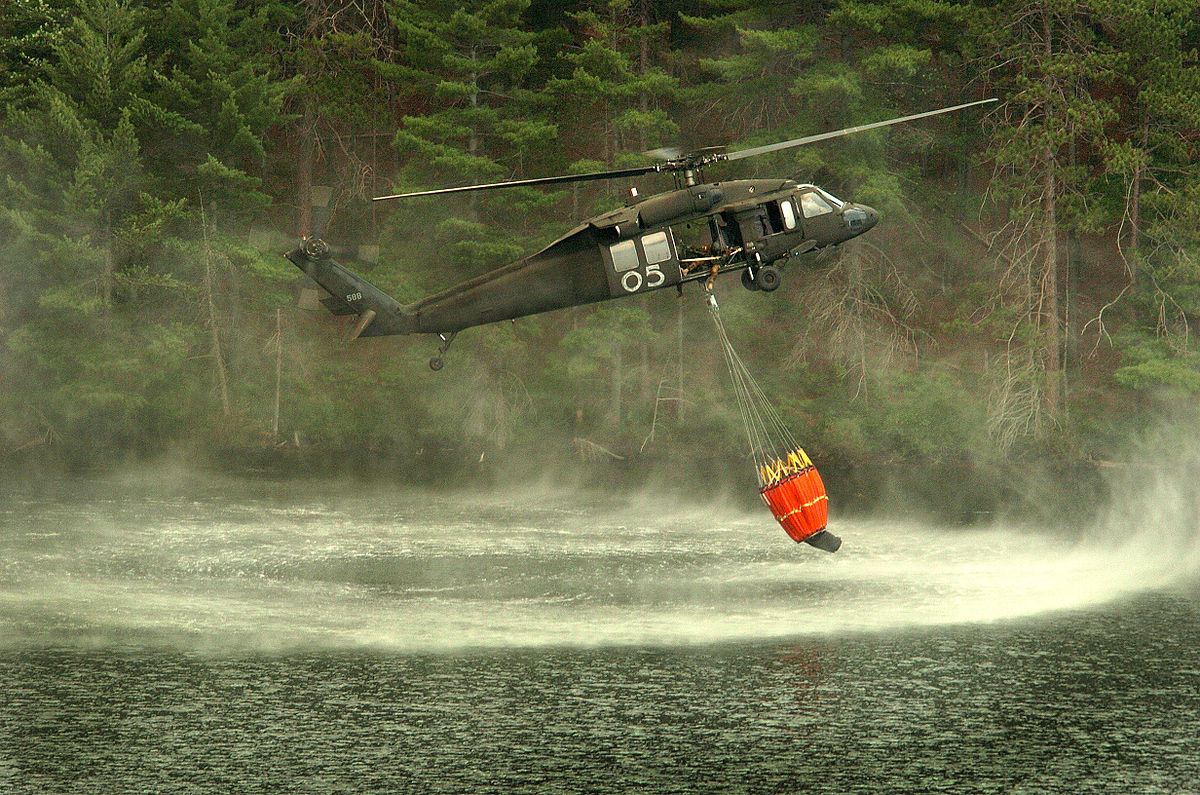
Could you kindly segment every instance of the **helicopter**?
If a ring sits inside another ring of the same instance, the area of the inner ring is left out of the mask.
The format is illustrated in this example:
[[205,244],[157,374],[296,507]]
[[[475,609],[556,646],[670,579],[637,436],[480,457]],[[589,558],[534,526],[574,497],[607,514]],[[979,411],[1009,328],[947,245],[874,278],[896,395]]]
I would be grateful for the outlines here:
[[[321,235],[329,213],[285,256],[329,294],[320,302],[335,315],[357,315],[350,338],[421,333],[435,334],[441,343],[429,366],[440,371],[451,342],[462,329],[584,304],[621,298],[702,281],[709,293],[717,276],[738,271],[746,289],[773,292],[781,283],[780,265],[788,258],[834,246],[861,235],[876,225],[880,215],[870,206],[841,200],[818,186],[789,179],[755,179],[703,182],[703,171],[710,166],[960,110],[997,101],[985,99],[877,122],[731,152],[722,147],[708,147],[689,153],[666,149],[653,152],[661,161],[649,165],[572,175],[560,175],[436,189],[374,197],[373,201],[388,201],[526,186],[615,179],[667,172],[674,176],[676,189],[640,199],[632,188],[629,203],[582,222],[538,252],[410,304],[401,303],[336,261]],[[696,244],[682,238],[681,230],[707,226],[707,234]]]

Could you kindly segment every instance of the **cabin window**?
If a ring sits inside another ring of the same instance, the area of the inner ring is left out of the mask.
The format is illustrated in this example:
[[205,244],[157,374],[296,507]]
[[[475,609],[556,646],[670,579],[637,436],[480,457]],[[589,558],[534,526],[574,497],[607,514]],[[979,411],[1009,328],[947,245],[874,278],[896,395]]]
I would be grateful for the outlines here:
[[615,244],[609,247],[615,273],[621,273],[635,269],[640,265],[634,240],[626,240]]
[[651,265],[672,259],[671,249],[666,232],[661,231],[642,236],[642,244],[647,264]]
[[800,196],[800,201],[801,207],[804,217],[809,218],[833,212],[833,207],[821,196],[814,192],[806,192]]
[[786,200],[781,200],[780,206],[784,228],[787,230],[794,230],[797,224],[797,220],[794,207],[790,201]]

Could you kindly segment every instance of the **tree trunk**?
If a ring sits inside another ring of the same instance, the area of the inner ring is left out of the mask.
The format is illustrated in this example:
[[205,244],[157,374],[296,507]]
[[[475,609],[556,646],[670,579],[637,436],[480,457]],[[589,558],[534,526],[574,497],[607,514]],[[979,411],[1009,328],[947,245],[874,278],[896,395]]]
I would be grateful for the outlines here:
[[1040,300],[1041,320],[1044,324],[1043,337],[1045,348],[1044,364],[1046,377],[1045,408],[1052,419],[1057,417],[1061,407],[1061,352],[1062,338],[1058,300],[1058,255],[1056,213],[1056,182],[1054,171],[1053,154],[1048,146],[1043,153],[1044,184],[1042,201],[1043,219],[1043,270]]
[[278,437],[279,429],[281,378],[282,343],[281,326],[281,310],[277,307],[276,314],[276,346],[275,381],[275,394],[272,431],[274,437]]
[[[1130,226],[1128,238],[1128,246],[1132,259],[1130,265],[1135,281],[1140,270],[1140,239],[1141,235],[1140,202],[1141,186],[1145,176],[1145,166],[1139,157],[1132,179],[1130,200],[1129,204]],[[1146,153],[1149,143],[1149,110],[1143,116],[1141,135],[1141,152]]]
[[623,353],[620,343],[613,341],[612,346],[612,376],[610,384],[610,413],[613,424],[619,427],[621,420],[621,399],[623,388]]
[[204,286],[211,340],[211,352],[221,400],[223,415],[227,417],[231,415],[231,405],[227,373],[222,351],[219,320],[215,304],[212,265],[212,251],[208,240],[206,214],[201,202],[201,218],[204,249]]
[[[479,132],[473,120],[469,127],[468,152],[472,160],[479,155],[480,143]],[[479,74],[473,70],[469,75],[471,90],[469,101],[475,118],[475,112],[479,105],[480,89],[478,84]],[[469,220],[479,222],[479,202],[478,193],[470,191],[467,195],[467,205]],[[471,46],[470,59],[473,64],[478,63],[477,47]],[[467,179],[472,182],[478,182],[474,175],[467,174]]]
[[206,299],[211,337],[211,349],[221,402],[223,415],[227,417],[231,415],[231,405],[226,367],[223,356],[220,332],[220,326],[215,304],[210,253],[206,251],[205,274],[205,283]]
[[316,148],[315,116],[310,103],[305,102],[303,119],[300,131],[300,147],[297,159],[296,174],[296,185],[298,208],[298,223],[297,236],[312,234],[314,222],[312,205],[313,169]]
[[684,316],[682,295],[676,298],[677,314],[677,367],[678,373],[676,409],[677,420],[682,424],[684,420],[685,393],[684,372]]
[[103,260],[104,262],[101,287],[101,295],[103,307],[105,312],[110,312],[112,308],[115,265],[111,241],[105,246]]
[[[649,24],[648,0],[639,0],[639,22],[642,28],[639,52],[639,76],[644,77],[649,69],[649,46],[646,30]],[[639,108],[643,114],[649,111],[649,98],[644,90],[639,93]],[[640,149],[644,151],[649,148],[646,137],[644,128],[639,128],[640,140]]]
[[[1044,406],[1050,418],[1057,419],[1061,405],[1061,329],[1059,320],[1058,291],[1058,233],[1056,215],[1056,200],[1057,182],[1055,172],[1055,154],[1051,144],[1047,143],[1040,156],[1043,179],[1042,207],[1043,221],[1042,241],[1043,245],[1042,276],[1038,303],[1040,322],[1044,324],[1043,337],[1045,347],[1044,364],[1046,383]],[[1053,62],[1053,43],[1052,20],[1049,10],[1042,7],[1044,70]],[[1046,128],[1051,126],[1051,112],[1048,99],[1054,94],[1052,82],[1054,78],[1047,71],[1043,78],[1047,84]]]

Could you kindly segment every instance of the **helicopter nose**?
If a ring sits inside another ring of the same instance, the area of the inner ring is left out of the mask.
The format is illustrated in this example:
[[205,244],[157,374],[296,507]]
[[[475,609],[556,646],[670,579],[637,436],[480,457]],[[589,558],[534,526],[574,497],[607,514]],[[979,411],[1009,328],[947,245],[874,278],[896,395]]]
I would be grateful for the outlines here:
[[877,211],[866,205],[853,204],[848,206],[843,213],[844,222],[850,237],[860,235],[876,225],[879,219]]
[[858,205],[864,212],[866,215],[863,232],[872,228],[879,222],[879,213],[872,207],[864,205]]

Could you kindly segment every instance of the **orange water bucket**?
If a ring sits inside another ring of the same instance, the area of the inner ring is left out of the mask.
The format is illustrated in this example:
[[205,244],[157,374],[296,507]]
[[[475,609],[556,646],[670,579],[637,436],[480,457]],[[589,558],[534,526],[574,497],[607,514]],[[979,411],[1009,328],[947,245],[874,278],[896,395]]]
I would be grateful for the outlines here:
[[760,490],[761,496],[787,534],[795,541],[800,542],[825,529],[828,521],[828,499],[823,482],[815,466],[810,465],[787,475],[779,482],[767,485]]

